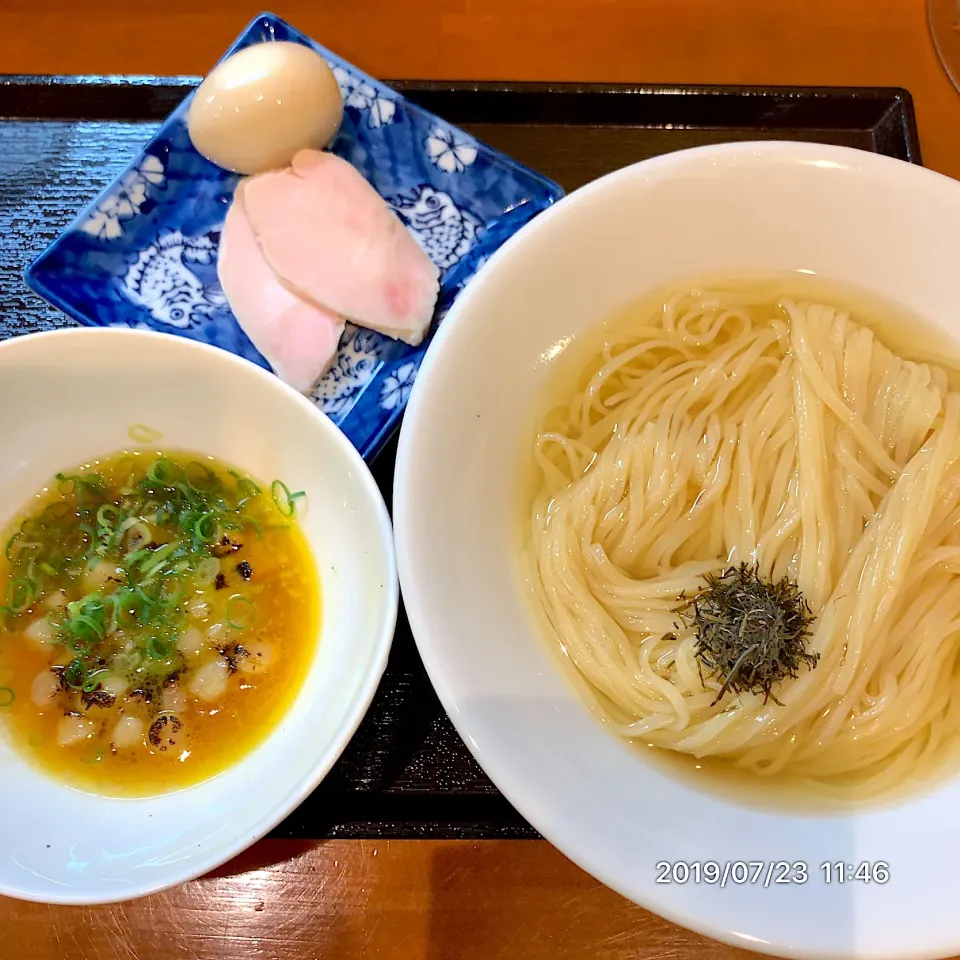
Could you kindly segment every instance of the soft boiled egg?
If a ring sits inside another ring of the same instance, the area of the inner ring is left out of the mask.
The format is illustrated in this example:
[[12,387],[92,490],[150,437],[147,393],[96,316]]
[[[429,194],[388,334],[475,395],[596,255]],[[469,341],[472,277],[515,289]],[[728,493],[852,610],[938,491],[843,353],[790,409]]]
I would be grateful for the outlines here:
[[217,165],[242,174],[254,174],[287,166],[298,151],[305,148],[322,149],[332,140],[342,122],[343,104],[338,82],[322,57],[309,47],[297,43],[276,41],[260,43],[233,54],[214,69],[196,91],[188,113],[188,132],[197,151]]

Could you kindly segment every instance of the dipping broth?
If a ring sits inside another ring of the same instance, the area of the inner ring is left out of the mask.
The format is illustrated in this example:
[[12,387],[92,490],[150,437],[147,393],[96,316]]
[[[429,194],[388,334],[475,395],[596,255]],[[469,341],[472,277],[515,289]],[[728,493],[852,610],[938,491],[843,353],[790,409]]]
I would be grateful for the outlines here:
[[209,457],[169,451],[161,453],[123,452],[56,475],[6,531],[0,574],[5,598],[0,630],[0,717],[14,748],[56,779],[75,787],[115,796],[145,796],[181,788],[212,776],[247,754],[273,730],[296,696],[313,657],[319,633],[320,594],[315,562],[295,517],[300,497],[279,481],[267,486]]

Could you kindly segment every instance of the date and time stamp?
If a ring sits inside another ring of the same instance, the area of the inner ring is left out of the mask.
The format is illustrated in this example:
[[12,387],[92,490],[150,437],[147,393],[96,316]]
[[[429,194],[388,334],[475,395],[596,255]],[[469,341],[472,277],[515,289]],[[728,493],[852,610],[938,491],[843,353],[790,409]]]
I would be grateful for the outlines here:
[[802,885],[814,878],[829,885],[837,885],[858,883],[883,885],[890,881],[890,867],[886,861],[826,861],[814,866],[802,861],[661,861],[656,864],[656,884],[705,884],[719,887],[753,885],[768,888],[786,885]]

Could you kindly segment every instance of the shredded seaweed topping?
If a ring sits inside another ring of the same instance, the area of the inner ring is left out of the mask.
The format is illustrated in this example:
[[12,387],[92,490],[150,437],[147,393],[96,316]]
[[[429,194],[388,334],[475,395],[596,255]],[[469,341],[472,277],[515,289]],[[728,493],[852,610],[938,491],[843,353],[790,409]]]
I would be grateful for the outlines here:
[[812,670],[818,664],[819,654],[806,649],[814,616],[799,587],[785,576],[776,583],[762,577],[756,565],[741,564],[727,569],[718,575],[709,574],[704,577],[705,585],[692,599],[681,595],[677,612],[687,627],[694,628],[696,636],[695,651],[702,681],[705,673],[722,683],[713,704],[718,703],[727,692],[763,694],[765,704],[769,699],[782,706],[773,690],[786,680],[798,678],[802,665]]

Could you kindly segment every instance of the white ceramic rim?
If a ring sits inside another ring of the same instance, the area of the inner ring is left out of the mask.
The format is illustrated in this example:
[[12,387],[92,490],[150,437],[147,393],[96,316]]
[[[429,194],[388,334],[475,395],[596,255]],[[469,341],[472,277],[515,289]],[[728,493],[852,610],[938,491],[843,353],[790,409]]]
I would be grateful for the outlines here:
[[[905,177],[960,189],[958,183],[940,173],[886,156],[849,147],[798,141],[743,141],[697,147],[650,158],[612,172],[577,189],[529,222],[491,256],[454,304],[437,333],[422,364],[407,405],[396,460],[393,519],[401,589],[408,619],[431,683],[454,726],[480,766],[508,800],[540,834],[577,865],[622,896],[676,924],[732,946],[769,955],[817,960],[844,960],[866,956],[859,952],[797,948],[781,941],[752,945],[747,938],[671,906],[667,900],[648,896],[641,904],[628,885],[601,867],[586,841],[571,831],[572,840],[540,825],[551,818],[540,814],[551,803],[543,791],[508,775],[500,759],[509,748],[481,749],[458,708],[459,686],[438,667],[433,654],[444,644],[426,629],[426,620],[410,557],[410,545],[415,534],[410,520],[415,492],[407,480],[408,468],[418,455],[418,421],[428,404],[437,400],[428,393],[432,370],[442,362],[446,342],[458,333],[460,322],[487,276],[513,254],[514,248],[548,229],[553,220],[575,205],[587,203],[595,192],[609,189],[620,180],[632,178],[641,167],[653,178],[688,161],[739,156],[746,151],[762,151],[784,159],[809,159],[812,149],[829,159],[885,170],[893,179]],[[938,960],[960,954],[960,923],[950,940],[920,943],[915,950],[884,953],[885,960]]]
[[7,354],[34,349],[34,344],[48,340],[98,337],[108,339],[150,338],[168,344],[174,340],[186,350],[203,352],[214,362],[235,367],[243,376],[257,378],[308,412],[317,425],[354,465],[356,477],[376,514],[376,520],[390,574],[384,600],[385,618],[375,642],[371,667],[360,686],[359,695],[340,728],[338,737],[326,746],[324,761],[313,768],[310,774],[293,785],[282,804],[265,814],[244,833],[206,857],[191,861],[188,869],[173,870],[167,879],[118,896],[86,896],[71,892],[59,897],[28,897],[20,890],[0,884],[0,894],[25,901],[70,905],[90,905],[125,902],[167,890],[203,876],[233,859],[266,835],[299,806],[319,785],[339,758],[361,723],[377,690],[386,667],[395,631],[399,601],[399,586],[392,528],[389,511],[368,466],[346,437],[323,412],[308,399],[271,373],[251,362],[221,349],[171,334],[123,328],[94,328],[70,327],[18,336],[0,342],[0,352]]

